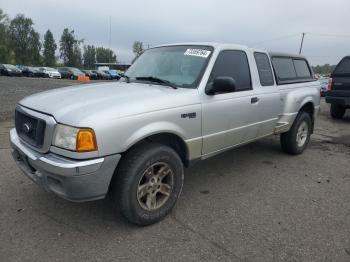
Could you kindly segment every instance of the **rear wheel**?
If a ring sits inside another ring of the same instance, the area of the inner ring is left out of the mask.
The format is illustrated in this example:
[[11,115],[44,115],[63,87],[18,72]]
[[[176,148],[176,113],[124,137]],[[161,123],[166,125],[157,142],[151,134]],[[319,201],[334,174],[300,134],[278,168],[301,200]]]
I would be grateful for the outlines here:
[[344,116],[345,112],[346,109],[341,105],[335,104],[331,104],[330,113],[332,117],[333,118],[337,119],[341,119]]
[[304,151],[307,146],[309,142],[311,133],[312,126],[311,115],[306,112],[301,111],[298,115],[295,120],[291,128],[288,132],[281,134],[280,139],[282,150],[287,153],[295,155],[300,154]]
[[184,177],[182,161],[176,152],[172,149],[164,145],[153,143],[146,144],[133,148],[125,154],[118,168],[112,183],[112,198],[114,203],[124,217],[130,222],[134,224],[143,226],[155,223],[164,218],[171,210],[175,204],[180,194],[183,184]]

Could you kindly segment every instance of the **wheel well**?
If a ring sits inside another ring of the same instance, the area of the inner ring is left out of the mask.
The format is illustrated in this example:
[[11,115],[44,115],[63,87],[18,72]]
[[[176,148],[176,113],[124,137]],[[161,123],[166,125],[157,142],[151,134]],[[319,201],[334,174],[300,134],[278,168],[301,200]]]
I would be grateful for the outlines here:
[[188,158],[189,160],[188,153],[188,149],[185,142],[184,142],[182,138],[174,134],[170,133],[162,133],[158,134],[152,135],[143,139],[132,146],[133,147],[137,146],[143,143],[152,142],[154,142],[162,144],[168,146],[177,152],[185,166],[187,167],[189,163]]
[[310,115],[312,123],[312,128],[311,133],[313,133],[314,125],[314,106],[312,102],[307,102],[309,103],[304,104],[299,111],[300,112],[302,111],[308,113]]

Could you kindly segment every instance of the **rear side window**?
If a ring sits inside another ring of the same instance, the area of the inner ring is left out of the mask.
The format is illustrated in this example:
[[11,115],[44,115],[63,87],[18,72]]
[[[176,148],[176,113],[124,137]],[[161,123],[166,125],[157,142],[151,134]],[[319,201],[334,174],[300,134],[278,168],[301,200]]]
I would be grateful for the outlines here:
[[293,60],[296,72],[298,78],[309,78],[311,77],[311,73],[307,64],[305,60],[299,59],[295,59]]
[[271,67],[268,56],[264,53],[255,52],[254,55],[257,66],[259,76],[260,80],[260,84],[263,86],[270,86],[274,84],[274,81]]
[[350,57],[345,57],[347,58],[343,58],[336,67],[333,73],[333,75],[340,74],[350,74]]
[[282,84],[297,83],[308,81],[313,81],[312,71],[311,71],[309,66],[306,60],[301,58],[283,57],[273,57],[272,62],[278,84]]
[[217,58],[209,79],[209,82],[213,81],[217,77],[225,76],[226,77],[230,77],[234,78],[237,84],[237,91],[243,91],[252,89],[251,86],[251,79],[249,66],[247,57],[245,52],[236,50],[225,50],[221,51]]
[[273,58],[272,62],[277,76],[279,80],[289,80],[294,79],[297,77],[295,69],[293,64],[293,60],[290,58],[283,58],[275,57],[277,58]]

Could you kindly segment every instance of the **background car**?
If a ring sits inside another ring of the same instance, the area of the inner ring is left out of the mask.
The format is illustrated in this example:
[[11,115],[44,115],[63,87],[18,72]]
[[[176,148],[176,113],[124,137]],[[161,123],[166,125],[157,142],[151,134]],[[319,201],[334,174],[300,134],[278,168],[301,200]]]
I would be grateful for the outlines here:
[[103,72],[110,74],[112,79],[117,79],[118,81],[121,77],[117,71],[118,70],[109,69],[111,70],[107,70]]
[[0,75],[13,76],[22,76],[22,71],[20,69],[13,65],[9,64],[1,64],[0,67]]
[[328,87],[329,79],[331,78],[325,77],[320,77],[320,79],[319,80],[321,85],[320,94],[322,97],[326,96],[328,91]]
[[346,114],[346,110],[350,109],[350,56],[346,56],[338,63],[331,75],[330,81],[329,82],[329,86],[326,98],[327,103],[331,104],[330,111],[331,116],[336,119],[340,119]]
[[84,73],[80,70],[78,68],[70,67],[59,67],[58,70],[61,75],[61,78],[69,79],[73,80],[77,80],[79,76],[85,76],[85,73]]
[[44,73],[45,77],[52,78],[61,78],[61,76],[60,72],[56,69],[48,67],[40,67],[39,70],[40,71]]
[[111,80],[111,75],[104,72],[105,71],[96,70],[91,71],[95,73],[96,73],[99,80]]
[[80,70],[85,73],[85,76],[87,76],[91,79],[89,80],[96,80],[98,79],[98,75],[91,70]]
[[38,71],[39,70],[34,67],[28,66],[24,66],[21,68],[23,76],[30,77],[35,77],[35,73],[38,72]]

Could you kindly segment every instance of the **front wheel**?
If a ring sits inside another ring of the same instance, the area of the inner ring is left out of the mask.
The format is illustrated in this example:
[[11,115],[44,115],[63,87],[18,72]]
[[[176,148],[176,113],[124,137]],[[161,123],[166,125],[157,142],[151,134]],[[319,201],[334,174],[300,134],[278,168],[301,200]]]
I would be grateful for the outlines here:
[[171,210],[174,206],[181,192],[184,179],[184,175],[182,161],[176,152],[172,149],[164,145],[151,143],[146,144],[133,148],[123,156],[112,183],[112,200],[123,216],[131,223],[142,226],[152,224],[157,222],[164,218]]
[[287,153],[295,155],[300,154],[304,151],[307,146],[309,142],[312,128],[312,123],[310,114],[306,112],[300,112],[297,116],[291,128],[288,132],[281,134],[280,139],[282,150]]
[[332,117],[333,118],[337,119],[341,119],[344,116],[345,112],[345,108],[341,105],[335,104],[331,104],[330,113]]

